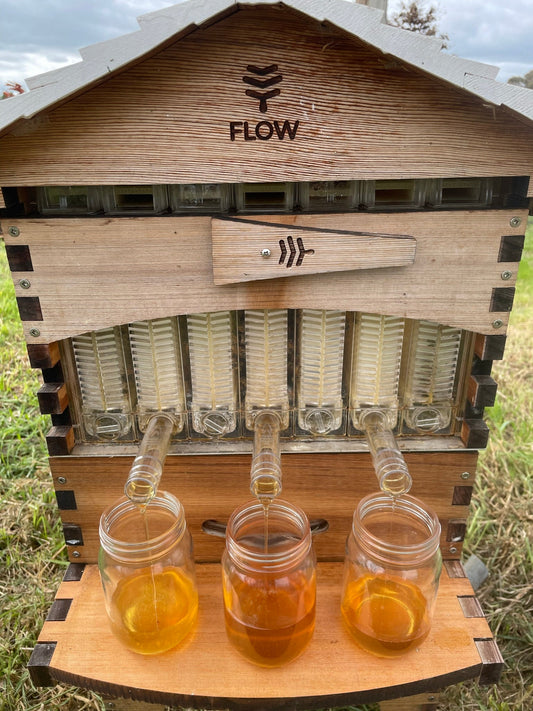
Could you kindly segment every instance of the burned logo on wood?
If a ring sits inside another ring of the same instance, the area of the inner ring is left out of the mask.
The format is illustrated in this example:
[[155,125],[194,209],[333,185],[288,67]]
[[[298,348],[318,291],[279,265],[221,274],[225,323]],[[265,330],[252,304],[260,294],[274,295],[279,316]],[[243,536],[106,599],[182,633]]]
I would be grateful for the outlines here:
[[[243,82],[249,86],[245,91],[246,96],[259,101],[259,111],[266,114],[269,109],[268,102],[281,94],[281,89],[277,86],[283,81],[283,76],[280,72],[277,63],[262,67],[249,64],[246,68],[247,74],[242,77]],[[258,122],[250,121],[230,121],[230,140],[234,141],[240,138],[245,141],[267,141],[273,138],[284,140],[286,136],[291,141],[295,139],[299,125],[298,119],[292,124],[287,120],[262,120]]]

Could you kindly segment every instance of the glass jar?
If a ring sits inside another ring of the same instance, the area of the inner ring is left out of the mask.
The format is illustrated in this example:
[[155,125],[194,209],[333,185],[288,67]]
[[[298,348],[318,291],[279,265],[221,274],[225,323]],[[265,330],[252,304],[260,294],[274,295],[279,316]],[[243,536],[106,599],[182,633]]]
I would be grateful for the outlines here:
[[227,635],[234,647],[250,661],[265,667],[279,666],[293,660],[303,652],[313,636],[315,620],[316,580],[316,563],[309,522],[304,512],[286,501],[276,500],[266,507],[254,500],[235,510],[229,520],[226,531],[226,547],[222,559],[224,606]]
[[146,655],[164,652],[174,647],[184,639],[194,627],[198,610],[198,599],[193,559],[192,542],[186,523],[182,505],[172,494],[161,491],[144,507],[137,506],[126,497],[121,498],[102,514],[99,527],[100,541],[99,565],[107,612],[113,632],[123,644],[131,650]]
[[351,633],[361,647],[377,656],[392,657],[400,655],[421,644],[429,634],[442,563],[439,546],[441,528],[437,516],[416,498],[406,495],[396,499],[387,494],[377,492],[361,500],[354,514],[352,529],[347,541],[343,592],[341,607],[343,617]]

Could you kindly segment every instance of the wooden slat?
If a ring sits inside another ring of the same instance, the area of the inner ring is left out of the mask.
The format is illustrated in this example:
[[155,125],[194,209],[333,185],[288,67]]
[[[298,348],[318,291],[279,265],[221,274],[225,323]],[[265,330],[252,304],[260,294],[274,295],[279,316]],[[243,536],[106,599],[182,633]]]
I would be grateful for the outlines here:
[[[200,311],[251,308],[311,308],[365,311],[418,319],[427,319],[481,333],[494,333],[494,315],[489,311],[493,292],[501,283],[501,265],[497,262],[501,231],[515,211],[478,211],[473,220],[470,212],[365,213],[343,214],[337,218],[346,231],[413,235],[417,242],[416,261],[410,266],[302,276],[215,287],[213,280],[210,217],[19,220],[31,250],[33,262],[32,290],[40,299],[44,321],[24,323],[28,343],[50,342],[88,331],[134,321]],[[331,226],[331,214],[294,218],[300,223],[318,228]],[[286,223],[287,215],[253,217],[273,223]],[[509,313],[497,314],[503,325],[497,331],[504,334]],[[17,285],[20,275],[13,273],[17,295],[24,291]],[[41,336],[30,335],[31,326],[38,326]]]
[[[315,536],[315,546],[320,560],[343,560],[346,538],[351,528],[354,508],[361,497],[379,489],[369,453],[342,453],[282,454],[283,486],[282,497],[301,506],[311,519],[326,518],[329,523],[329,531]],[[175,494],[184,504],[188,526],[192,533],[197,561],[219,561],[225,542],[202,531],[202,523],[209,518],[225,522],[233,510],[251,497],[249,490],[250,455],[168,455],[160,487]],[[51,465],[56,491],[64,508],[60,512],[63,523],[81,527],[84,547],[69,546],[69,553],[78,552],[77,562],[96,562],[99,548],[98,526],[101,513],[123,494],[123,488],[134,457],[118,456],[77,457],[74,453],[69,457],[52,458]],[[413,478],[412,494],[435,510],[442,523],[441,547],[445,557],[459,558],[462,544],[453,542],[454,553],[450,553],[447,539],[448,521],[465,520],[469,507],[454,502],[455,488],[464,484],[461,474],[465,471],[475,472],[476,452],[404,453]]]
[[497,384],[489,375],[470,375],[467,387],[467,395],[471,405],[475,408],[493,407],[496,397],[497,389]]
[[49,431],[46,436],[47,449],[50,456],[60,456],[69,454],[73,448],[75,443],[74,432],[73,427],[69,425],[54,425]]
[[30,362],[31,368],[49,369],[54,367],[58,364],[60,357],[59,345],[56,341],[52,343],[31,343],[27,345],[27,350]]
[[45,382],[37,392],[39,407],[42,414],[60,414],[64,411],[68,404],[68,395],[65,383]]
[[243,219],[212,219],[213,274],[215,284],[219,285],[308,274],[407,266],[415,263],[416,239],[407,235],[363,234],[343,230],[342,216],[330,215],[330,228],[325,227],[324,219],[320,229],[313,227],[314,217],[288,216],[281,225],[266,220],[261,222]]
[[80,583],[63,583],[58,592],[60,596],[73,596],[73,601],[66,622],[46,622],[38,639],[57,642],[50,664],[50,672],[56,679],[108,694],[161,703],[199,708],[254,709],[307,709],[363,703],[436,690],[448,684],[478,676],[483,668],[474,639],[491,639],[488,625],[483,618],[464,618],[457,596],[473,594],[466,579],[451,579],[443,572],[435,609],[435,617],[430,635],[423,644],[400,659],[380,659],[360,650],[343,627],[339,610],[339,597],[342,581],[342,564],[319,564],[316,631],[310,645],[301,657],[285,667],[265,669],[249,664],[231,646],[226,637],[222,607],[221,574],[219,564],[197,565],[200,611],[198,626],[193,636],[175,651],[161,656],[145,657],[125,651],[111,634],[105,613],[101,584],[96,566],[87,566]]
[[[52,185],[219,182],[282,180],[318,180],[512,175],[530,175],[533,158],[531,129],[509,114],[427,76],[384,60],[382,55],[334,27],[279,8],[262,7],[237,12],[210,27],[199,29],[147,60],[71,100],[44,117],[1,139],[0,185]],[[248,87],[243,81],[248,65],[269,66],[275,61],[282,76],[281,93],[268,103],[267,113],[261,113],[259,101],[245,94]],[[257,123],[263,121],[300,123],[295,138],[260,140],[254,135]],[[252,140],[245,140],[244,131],[231,141],[231,123],[243,129],[246,120]]]
[[466,447],[472,449],[481,449],[487,446],[489,434],[489,429],[485,422],[481,419],[464,419],[461,430],[461,438],[465,446]]
[[475,341],[475,353],[482,361],[487,360],[501,360],[503,357],[507,336],[505,335],[489,335],[477,334]]

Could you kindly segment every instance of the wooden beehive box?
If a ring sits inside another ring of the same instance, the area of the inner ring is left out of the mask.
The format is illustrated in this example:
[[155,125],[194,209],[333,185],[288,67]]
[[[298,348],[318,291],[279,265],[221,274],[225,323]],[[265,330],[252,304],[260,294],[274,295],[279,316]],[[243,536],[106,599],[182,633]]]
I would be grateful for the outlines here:
[[[502,357],[528,212],[533,166],[533,94],[496,83],[493,68],[442,54],[436,42],[385,25],[380,11],[343,2],[201,2],[194,0],[140,18],[139,32],[83,50],[81,63],[33,80],[30,93],[0,104],[0,181],[5,202],[1,223],[32,367],[43,369],[40,408],[53,418],[48,440],[51,467],[71,565],[30,663],[38,683],[63,680],[111,694],[153,702],[215,708],[308,708],[377,701],[431,691],[467,678],[493,681],[501,665],[498,650],[459,562],[478,450],[487,440],[482,408],[493,403],[496,387],[489,374],[492,360]],[[286,436],[283,459],[285,496],[301,505],[311,518],[328,518],[330,531],[315,540],[320,562],[317,631],[309,652],[289,667],[277,670],[254,669],[233,654],[225,638],[218,566],[222,543],[201,533],[202,521],[225,518],[246,497],[251,447],[246,436],[212,443],[182,436],[167,460],[163,485],[183,501],[196,548],[202,611],[198,630],[188,647],[153,661],[123,652],[108,632],[96,568],[99,513],[119,496],[137,446],[134,438],[105,443],[85,438],[69,343],[73,337],[138,322],[202,312],[249,309],[321,309],[371,313],[442,324],[463,331],[464,366],[458,378],[453,427],[432,437],[406,437],[401,444],[414,479],[413,492],[437,510],[443,526],[442,551],[446,561],[433,633],[421,650],[403,661],[370,659],[354,647],[341,626],[338,611],[344,544],[356,500],[377,487],[370,459],[361,437],[337,436],[333,444]],[[181,187],[215,185],[228,199],[213,209],[178,207]],[[350,188],[345,208],[312,208],[311,187],[328,182]],[[82,214],[64,197],[69,186],[83,187]]]

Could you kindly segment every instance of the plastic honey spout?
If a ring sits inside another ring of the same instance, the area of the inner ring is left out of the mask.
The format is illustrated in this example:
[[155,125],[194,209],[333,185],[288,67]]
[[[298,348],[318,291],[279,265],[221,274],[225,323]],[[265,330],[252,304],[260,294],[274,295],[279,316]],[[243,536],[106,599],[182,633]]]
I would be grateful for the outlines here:
[[268,505],[281,491],[282,485],[280,450],[280,437],[281,421],[279,415],[274,411],[266,410],[258,413],[254,419],[254,439],[251,472],[251,482],[250,486],[252,494],[260,500],[264,505]]
[[366,414],[362,415],[360,419],[362,429],[365,433],[372,457],[374,467],[381,490],[395,497],[405,494],[411,489],[412,479],[405,461],[401,453],[389,424],[386,412],[379,410],[369,410]]
[[176,421],[169,413],[161,412],[153,415],[149,421],[137,455],[130,470],[124,489],[126,496],[134,503],[140,506],[145,506],[150,502],[157,492],[172,435],[175,430]]

